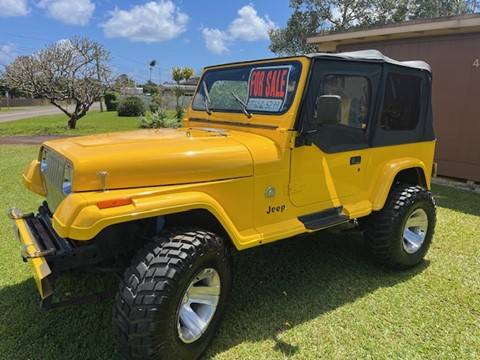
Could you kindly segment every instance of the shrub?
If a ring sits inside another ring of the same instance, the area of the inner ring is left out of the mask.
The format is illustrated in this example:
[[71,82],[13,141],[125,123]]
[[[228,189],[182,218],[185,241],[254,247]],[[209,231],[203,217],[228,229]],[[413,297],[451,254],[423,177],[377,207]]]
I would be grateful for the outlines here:
[[117,111],[119,116],[142,116],[145,112],[145,105],[143,101],[139,97],[131,96],[132,97],[127,97],[123,99],[119,102]]
[[104,95],[104,99],[107,111],[116,111],[118,106],[118,103],[116,94],[112,92],[109,92]]
[[184,113],[184,109],[180,107],[177,107],[176,109],[175,118],[180,122],[183,118]]
[[164,110],[160,110],[156,112],[149,112],[144,116],[140,117],[140,128],[175,128],[180,127],[181,123],[175,118],[167,118],[166,112]]
[[151,103],[149,104],[149,108],[152,113],[157,112],[159,111],[162,106],[162,95],[159,93],[155,93],[157,94],[152,95],[151,99]]

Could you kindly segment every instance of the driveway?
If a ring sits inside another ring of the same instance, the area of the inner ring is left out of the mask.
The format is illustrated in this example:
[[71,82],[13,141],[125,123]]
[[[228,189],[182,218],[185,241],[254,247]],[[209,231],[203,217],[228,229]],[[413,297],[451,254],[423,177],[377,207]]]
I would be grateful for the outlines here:
[[[12,110],[7,112],[0,112],[0,123],[5,122],[13,121],[36,116],[49,115],[63,113],[59,109],[54,106],[49,105],[47,106],[33,106],[25,108],[25,106],[17,111],[12,108]],[[90,109],[91,110],[97,110],[100,108],[99,103],[94,103]],[[69,108],[73,108],[73,105],[70,105]]]

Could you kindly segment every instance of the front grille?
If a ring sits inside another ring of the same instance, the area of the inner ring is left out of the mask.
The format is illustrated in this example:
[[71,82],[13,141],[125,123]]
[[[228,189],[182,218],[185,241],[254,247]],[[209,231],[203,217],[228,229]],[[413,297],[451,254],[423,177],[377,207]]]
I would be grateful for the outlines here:
[[65,197],[63,191],[64,171],[67,164],[66,160],[52,151],[46,150],[44,157],[45,165],[43,173],[46,187],[46,198],[50,209],[53,213],[57,207],[60,203]]

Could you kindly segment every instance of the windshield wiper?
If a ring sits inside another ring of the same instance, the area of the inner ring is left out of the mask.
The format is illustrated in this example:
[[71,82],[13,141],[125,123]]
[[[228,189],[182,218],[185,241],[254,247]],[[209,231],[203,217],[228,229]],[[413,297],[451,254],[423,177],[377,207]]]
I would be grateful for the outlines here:
[[252,114],[247,110],[247,106],[238,96],[234,91],[231,91],[231,94],[238,103],[240,104],[242,112],[249,118],[253,117],[252,116]]
[[208,90],[205,82],[202,82],[205,96],[204,97],[204,104],[205,110],[208,115],[211,115],[212,113],[210,109],[209,108],[209,103],[211,103],[211,102]]

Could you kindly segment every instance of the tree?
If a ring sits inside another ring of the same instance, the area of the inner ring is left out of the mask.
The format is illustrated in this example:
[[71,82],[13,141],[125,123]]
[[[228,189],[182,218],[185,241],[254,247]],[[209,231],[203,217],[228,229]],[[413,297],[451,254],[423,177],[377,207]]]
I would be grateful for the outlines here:
[[5,78],[4,79],[4,74],[0,72],[0,97],[1,97],[5,96],[8,90]]
[[172,78],[178,85],[183,79],[184,73],[182,68],[180,67],[173,67],[172,70]]
[[194,70],[192,68],[184,67],[183,70],[183,77],[185,81],[188,81],[194,74]]
[[409,20],[442,16],[457,15],[476,12],[480,9],[476,0],[422,0],[418,1],[408,0],[376,0],[372,1],[360,0],[290,0],[290,6],[293,11],[285,28],[274,29],[270,33],[271,43],[269,47],[271,51],[279,55],[289,55],[315,51],[315,47],[306,43],[306,37],[314,33],[331,32],[404,21]]
[[158,86],[155,82],[148,80],[143,86],[143,93],[153,95],[159,92],[159,90]]
[[149,79],[150,83],[152,80],[152,72],[155,67],[157,63],[157,61],[155,60],[151,60],[149,63],[150,76]]
[[186,67],[180,68],[182,67],[173,67],[172,70],[171,75],[172,73],[172,78],[176,83],[177,85],[174,91],[174,94],[176,98],[176,107],[177,113],[181,108],[179,102],[180,98],[184,95],[183,89],[181,87],[181,82],[189,79],[194,75],[194,71],[192,68]]
[[119,91],[124,88],[131,88],[135,87],[135,81],[128,76],[127,74],[121,74],[115,78],[113,86],[116,91]]
[[[111,71],[108,64],[109,58],[109,52],[100,44],[86,38],[75,37],[69,40],[59,41],[30,56],[19,56],[5,68],[5,79],[9,87],[39,97],[46,98],[69,117],[68,128],[75,129],[78,120],[86,114],[94,102],[101,98],[108,85]],[[73,101],[75,108],[71,112],[65,104],[66,101]]]

